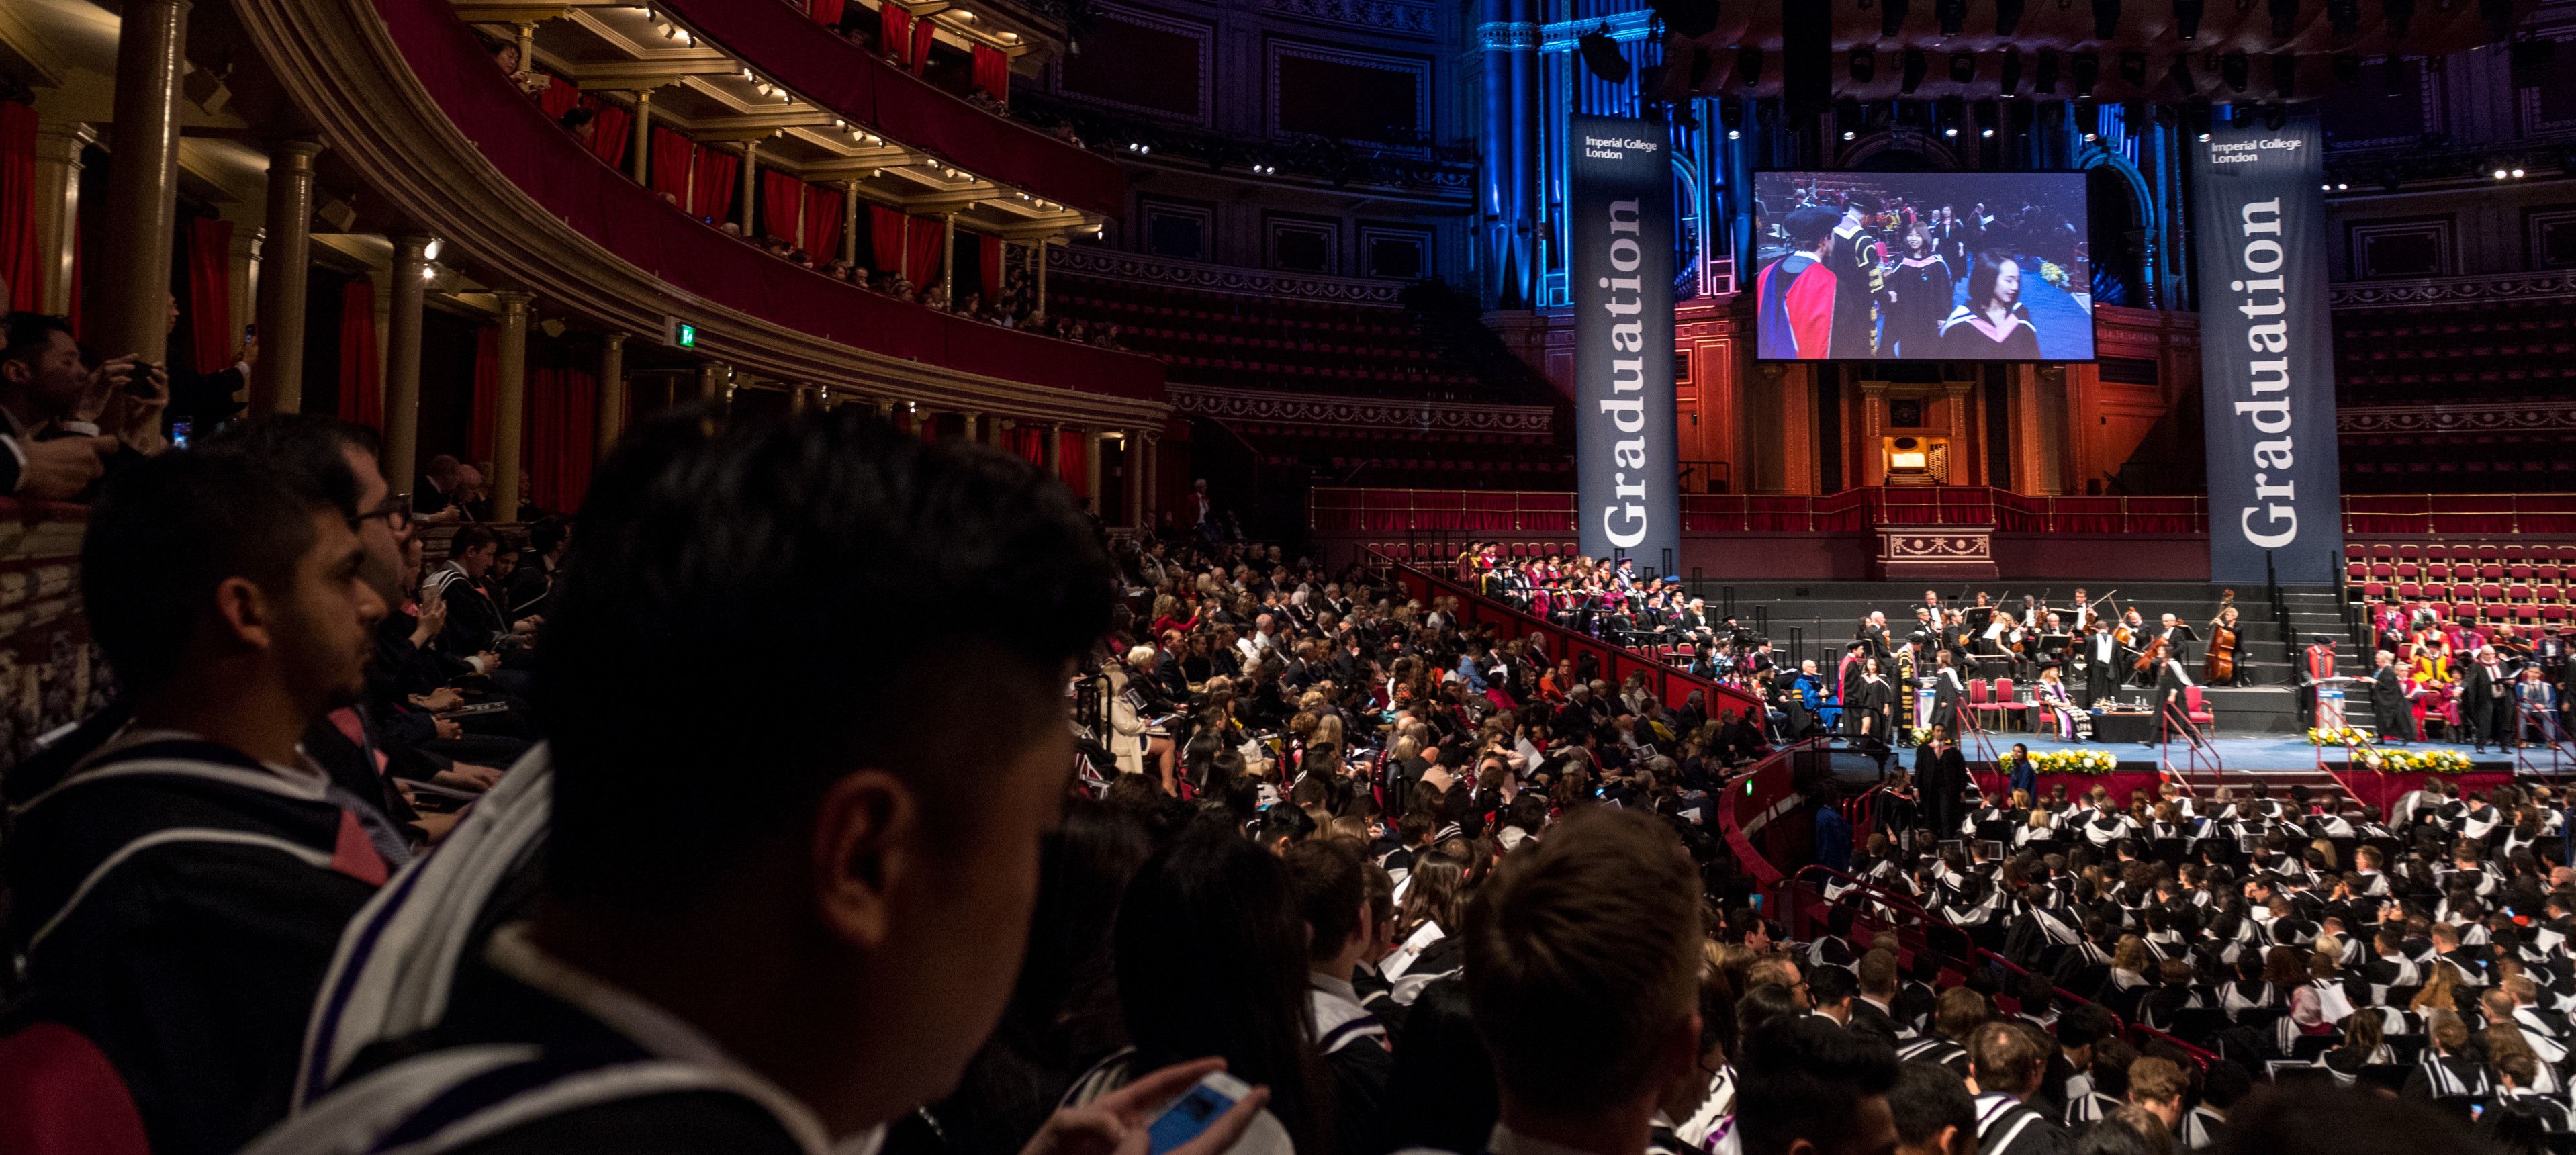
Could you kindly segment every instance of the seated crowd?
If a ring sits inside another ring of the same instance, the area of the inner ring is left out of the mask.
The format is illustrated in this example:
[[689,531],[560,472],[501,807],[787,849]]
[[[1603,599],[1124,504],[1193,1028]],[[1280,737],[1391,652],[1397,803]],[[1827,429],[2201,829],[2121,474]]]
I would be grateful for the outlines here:
[[[2430,1109],[2324,1091],[2253,1092],[2245,1069],[2158,1041],[2126,1050],[2108,1013],[2007,996],[1991,966],[1940,992],[1895,934],[1856,945],[1846,914],[1810,943],[1788,943],[1682,787],[1719,787],[1751,730],[1624,698],[1427,609],[1231,547],[1179,557],[1158,543],[1113,563],[1069,491],[1029,464],[969,442],[925,443],[853,409],[726,426],[689,413],[634,429],[600,470],[571,540],[530,534],[541,567],[491,593],[491,542],[470,525],[427,576],[365,432],[322,417],[259,419],[118,471],[93,512],[81,559],[90,624],[121,685],[118,705],[12,771],[5,936],[17,963],[0,1032],[0,1147],[47,1152],[889,1152],[895,1155],[1218,1155],[1222,1152],[1855,1155],[2218,1150],[2290,1155],[2469,1149],[2465,1128]],[[2377,1046],[2415,1030],[2429,1038],[2419,1096],[2477,1095],[2489,1136],[2529,1151],[2565,1119],[2560,1062],[2534,1063],[2568,986],[2561,924],[2534,916],[2530,938],[2499,907],[2568,912],[2525,848],[2485,865],[2501,817],[2424,806],[2406,836],[2463,864],[2384,877],[2393,902],[2313,909],[2311,859],[2256,852],[2242,896],[2216,868],[2171,880],[2143,865],[1870,861],[1863,870],[2023,898],[2140,935],[2108,942],[2138,975],[2138,942],[2181,960],[2202,905],[2246,947],[2386,944],[2361,975],[2391,988],[2476,978],[2495,990],[2386,1020]],[[404,821],[395,784],[423,765],[498,773],[450,829]],[[1222,1068],[1249,1090],[1190,1126],[1157,1117],[1183,1089]],[[517,735],[438,728],[449,690],[524,728]],[[2298,1032],[2356,1015],[2274,984]]]

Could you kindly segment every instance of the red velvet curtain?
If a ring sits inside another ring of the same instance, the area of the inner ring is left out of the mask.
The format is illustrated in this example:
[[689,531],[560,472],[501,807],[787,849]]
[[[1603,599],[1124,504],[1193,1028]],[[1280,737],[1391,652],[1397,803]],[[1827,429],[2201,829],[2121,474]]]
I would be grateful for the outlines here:
[[873,267],[880,272],[905,272],[904,260],[906,216],[896,210],[881,206],[871,205],[869,211]]
[[187,221],[188,331],[197,372],[214,373],[230,366],[239,343],[232,329],[229,266],[233,223],[222,219],[198,217]]
[[1088,498],[1085,437],[1077,431],[1059,432],[1059,476],[1078,498]]
[[379,377],[374,284],[369,276],[357,276],[344,286],[339,341],[338,392],[337,416],[346,422],[381,428],[382,420],[381,381]]
[[729,218],[737,184],[736,176],[741,162],[739,155],[704,146],[696,146],[690,205],[691,215],[720,223]]
[[817,266],[826,265],[839,259],[841,254],[845,193],[808,184],[805,194],[805,220],[802,244]]
[[846,4],[846,0],[808,0],[807,10],[812,19],[828,27],[837,26],[842,17]]
[[939,278],[944,258],[942,251],[946,232],[943,221],[914,217],[909,219],[909,248],[910,280],[917,286],[927,286]]
[[1043,444],[1044,430],[1029,425],[1022,425],[1010,430],[1009,447],[1012,452],[1024,460],[1034,465],[1043,465]]
[[550,118],[560,121],[564,115],[581,102],[583,95],[575,82],[563,76],[547,73],[553,81],[537,95],[538,104]]
[[881,44],[884,50],[900,59],[907,59],[911,40],[912,17],[900,5],[889,2],[880,2]]
[[975,88],[1006,104],[1009,96],[1009,58],[997,49],[978,43],[972,47],[972,81]]
[[980,267],[983,297],[989,302],[999,300],[1004,282],[1003,261],[1005,243],[1002,238],[994,236],[980,236],[979,240],[980,246]]
[[491,451],[495,432],[498,367],[498,328],[487,324],[478,329],[468,446],[461,455],[470,463]]
[[912,43],[909,61],[912,73],[918,77],[924,72],[935,36],[936,27],[933,22],[925,19],[915,21],[912,30]]
[[779,237],[794,247],[802,243],[801,213],[805,204],[806,185],[795,177],[779,171],[765,171],[761,174],[763,190],[762,215],[759,228],[763,237]]
[[547,368],[532,373],[533,400],[528,447],[530,499],[549,512],[566,512],[577,509],[583,499],[595,456],[593,411],[596,403],[597,379],[593,372],[575,368]]
[[34,310],[41,298],[42,266],[36,224],[35,157],[38,117],[31,105],[0,101],[0,278],[5,278],[10,294],[0,300],[0,310]]
[[579,102],[594,112],[594,133],[590,146],[592,153],[612,167],[623,167],[631,133],[632,115],[628,109],[612,104],[595,94],[584,93]]
[[652,130],[652,156],[649,170],[650,186],[656,193],[668,193],[684,211],[692,211],[691,162],[697,150],[695,144],[684,134],[656,125]]

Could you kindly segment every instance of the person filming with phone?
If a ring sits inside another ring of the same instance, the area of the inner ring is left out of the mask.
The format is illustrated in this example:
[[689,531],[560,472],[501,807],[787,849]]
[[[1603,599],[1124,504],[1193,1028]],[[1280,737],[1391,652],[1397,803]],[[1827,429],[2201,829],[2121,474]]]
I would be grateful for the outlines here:
[[25,497],[54,500],[88,500],[101,476],[167,449],[160,418],[170,396],[163,368],[130,353],[93,364],[74,338],[68,321],[60,317],[25,312],[9,314],[5,347],[0,349],[0,435],[8,442],[0,454],[0,486]]

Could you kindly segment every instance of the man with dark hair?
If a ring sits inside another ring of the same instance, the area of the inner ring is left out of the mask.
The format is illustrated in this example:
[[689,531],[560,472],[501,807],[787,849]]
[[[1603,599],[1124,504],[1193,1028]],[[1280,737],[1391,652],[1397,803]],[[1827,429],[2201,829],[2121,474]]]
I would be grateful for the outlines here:
[[1956,1072],[1941,1064],[1920,1060],[1900,1062],[1896,1084],[1888,1093],[1887,1100],[1898,1137],[1896,1155],[1970,1155],[1976,1148],[1976,1105]]
[[2067,1149],[2067,1135],[2052,1119],[2026,1102],[2038,1093],[2052,1044],[2044,1033],[2019,1022],[2000,1021],[1984,1024],[1971,1035],[1968,1044],[1971,1089],[1976,1091],[1978,1149],[1981,1155],[2057,1155]]
[[[165,445],[158,426],[159,412],[168,395],[155,367],[139,365],[133,356],[120,357],[93,370],[87,366],[67,319],[22,311],[8,315],[4,343],[0,343],[0,492],[46,500],[70,500],[83,494],[99,478],[111,459],[121,462]],[[139,377],[156,383],[157,399],[133,398],[127,387]]]
[[7,848],[8,942],[24,960],[30,996],[22,1018],[114,1069],[156,1153],[232,1152],[284,1113],[304,1021],[343,925],[387,876],[385,819],[299,751],[299,739],[319,717],[360,694],[371,626],[386,606],[365,578],[366,552],[352,528],[354,485],[345,468],[303,477],[243,454],[207,450],[142,460],[113,480],[90,520],[82,555],[82,590],[93,634],[122,683],[134,720],[16,811]]
[[1813,1006],[1812,1014],[1829,1020],[1839,1027],[1850,1027],[1854,997],[1857,992],[1857,984],[1851,972],[1839,966],[1821,965],[1808,968],[1805,980]]
[[561,518],[548,517],[531,524],[527,532],[526,550],[517,568],[509,576],[506,593],[505,615],[514,628],[522,621],[532,618],[542,619],[570,538],[567,526]]
[[2252,1093],[2255,1085],[2251,1073],[2243,1064],[2230,1060],[2221,1060],[2210,1065],[2204,1076],[2200,1102],[2183,1115],[2178,1133],[2182,1147],[2195,1150],[2221,1145],[2228,1134],[2230,1117],[2236,1107]]
[[1967,1053],[1964,1043],[1990,1016],[1991,1009],[1985,996],[1964,985],[1941,992],[1933,1017],[1931,1033],[1900,1050],[1901,1057],[1910,1062],[1919,1060],[1935,1063],[1964,1078],[1967,1073]]
[[1465,916],[1465,979],[1476,1026],[1492,1057],[1502,1107],[1490,1148],[1507,1155],[1535,1141],[1609,1155],[1645,1151],[1660,1093],[1695,1067],[1699,1054],[1698,984],[1700,888],[1688,857],[1670,827],[1637,811],[1596,807],[1559,822],[1533,848],[1515,852],[1480,890]]
[[[423,600],[443,604],[447,620],[435,643],[442,652],[465,662],[479,673],[490,675],[500,672],[505,649],[515,651],[523,634],[534,631],[534,621],[522,627],[509,621],[482,583],[499,553],[499,536],[485,525],[469,524],[458,529],[450,540],[448,560],[429,572],[423,584]],[[509,687],[515,692],[526,688],[523,682]]]
[[1383,1023],[1363,1007],[1352,982],[1361,959],[1380,939],[1367,899],[1361,854],[1340,839],[1316,838],[1289,848],[1284,855],[1307,927],[1314,1044],[1333,1076],[1335,1117],[1343,1151],[1372,1155],[1391,1146],[1382,1138],[1387,1088],[1393,1065],[1389,1035]]
[[1827,263],[1826,255],[1832,248],[1836,218],[1829,210],[1810,208],[1792,213],[1784,223],[1793,251],[1762,269],[1757,279],[1757,332],[1763,357],[1778,359],[1822,359],[1828,356],[1834,330],[1838,268]]
[[1770,1020],[1751,1034],[1740,1068],[1735,1131],[1745,1155],[1784,1155],[1802,1149],[1821,1155],[1888,1155],[1900,1140],[1889,1096],[1899,1077],[1893,1052],[1882,1043],[1855,1035],[1813,1016],[1786,1016]]
[[[349,935],[314,1017],[299,1092],[320,1097],[253,1151],[375,1150],[453,1127],[478,1135],[478,1152],[786,1152],[850,1145],[950,1089],[1001,1013],[1026,943],[1043,832],[1055,823],[1073,760],[1063,687],[1108,622],[1115,577],[1070,493],[1028,464],[968,442],[925,443],[846,410],[710,432],[695,413],[630,431],[593,483],[580,550],[559,584],[537,696],[551,742],[522,762]],[[1156,1108],[1214,1067],[1204,1062],[1168,1068],[1050,1122],[1029,1150],[1123,1144]],[[670,653],[733,672],[694,685],[694,706],[637,726],[632,704],[666,691]],[[1181,1151],[1211,1155],[1235,1142],[1267,1097],[1257,1090]]]

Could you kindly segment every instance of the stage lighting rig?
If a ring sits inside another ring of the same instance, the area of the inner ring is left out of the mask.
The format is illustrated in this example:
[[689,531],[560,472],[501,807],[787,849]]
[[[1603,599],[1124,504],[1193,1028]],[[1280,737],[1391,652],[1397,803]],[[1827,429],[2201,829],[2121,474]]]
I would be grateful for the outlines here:
[[2242,53],[2228,53],[2220,57],[2220,73],[2223,81],[2232,92],[2241,94],[2247,91],[2250,81],[2249,59]]
[[2073,114],[2083,139],[2088,143],[2098,140],[2099,115],[2097,103],[2091,97],[2079,97],[2073,104]]
[[1902,66],[1901,93],[1912,95],[1920,86],[1928,69],[1928,56],[1920,49],[1909,49],[1902,55]]
[[2147,81],[2147,61],[2144,53],[2136,51],[2125,51],[2120,54],[2118,62],[2119,74],[2124,84],[2136,89],[2143,89]]
[[1971,52],[1960,51],[1951,53],[1949,57],[1949,78],[1953,83],[1964,85],[1972,83],[1976,73],[1976,55]]
[[1909,0],[1881,0],[1881,38],[1893,38],[1901,34],[1903,24],[1909,15]]
[[2182,41],[2191,41],[2195,39],[2204,13],[2204,0],[2173,0],[2173,16],[2177,38]]
[[1726,130],[1726,137],[1730,140],[1740,139],[1745,119],[1745,107],[1743,98],[1726,97],[1718,100],[1718,109],[1720,122]]
[[1943,38],[1955,37],[1963,34],[1966,5],[1965,0],[1935,0],[1936,23]]
[[1764,51],[1760,46],[1747,44],[1737,47],[1735,74],[1740,83],[1748,88],[1756,87],[1760,83],[1764,67]]
[[2096,87],[2099,73],[2099,55],[2092,52],[2073,53],[2071,73],[2075,95],[2082,97],[2091,97]]
[[1862,46],[1851,49],[1848,58],[1848,74],[1853,83],[1866,85],[1871,82],[1875,75],[1875,55],[1872,47]]
[[2059,52],[2053,48],[2043,48],[2038,50],[2034,86],[2035,92],[2042,95],[2052,95],[2056,93],[2059,74]]
[[2016,94],[2022,76],[2023,66],[2022,54],[2017,46],[2008,46],[2003,53],[1999,81],[2000,95],[2007,100]]
[[2284,101],[2291,100],[2295,95],[2298,58],[2292,53],[2279,53],[2270,57],[2272,84],[2276,97]]

